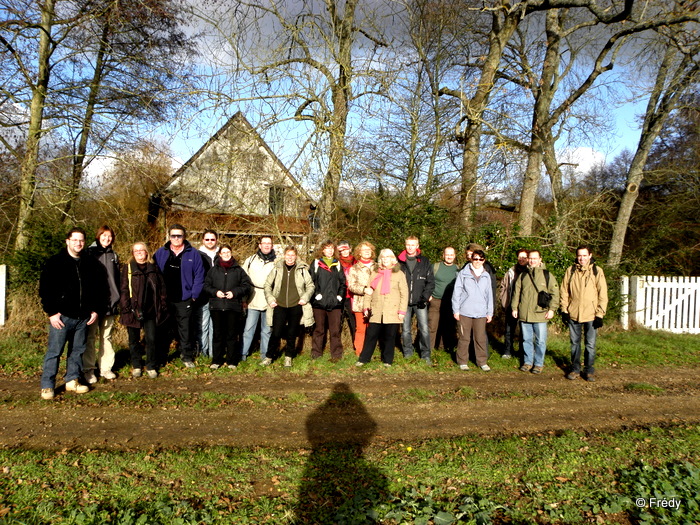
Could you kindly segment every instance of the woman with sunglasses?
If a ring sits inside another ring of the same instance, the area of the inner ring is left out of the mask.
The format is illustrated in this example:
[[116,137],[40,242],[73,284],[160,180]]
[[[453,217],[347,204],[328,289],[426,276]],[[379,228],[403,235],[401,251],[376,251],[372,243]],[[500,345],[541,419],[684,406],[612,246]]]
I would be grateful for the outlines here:
[[492,321],[493,313],[493,296],[491,276],[484,268],[486,257],[483,250],[474,250],[471,256],[471,260],[459,273],[456,280],[452,301],[453,315],[458,322],[459,340],[457,350],[457,362],[461,370],[468,370],[469,350],[470,344],[473,338],[477,366],[486,371],[490,370],[487,360],[487,341],[486,324]]

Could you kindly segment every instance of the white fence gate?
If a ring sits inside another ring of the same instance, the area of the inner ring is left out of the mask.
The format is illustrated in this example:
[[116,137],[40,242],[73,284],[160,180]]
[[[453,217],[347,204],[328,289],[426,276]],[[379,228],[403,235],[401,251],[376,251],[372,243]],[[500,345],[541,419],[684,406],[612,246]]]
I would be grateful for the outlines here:
[[678,333],[700,333],[700,277],[692,277],[633,276],[629,277],[625,276],[622,281],[623,311],[621,321],[624,329],[628,329],[631,321],[638,325],[654,330],[660,330]]

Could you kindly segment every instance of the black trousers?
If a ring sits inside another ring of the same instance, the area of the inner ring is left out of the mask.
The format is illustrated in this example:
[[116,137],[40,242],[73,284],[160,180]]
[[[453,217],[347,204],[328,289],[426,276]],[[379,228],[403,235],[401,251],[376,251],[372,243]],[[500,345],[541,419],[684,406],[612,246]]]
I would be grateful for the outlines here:
[[280,348],[280,343],[283,338],[286,342],[284,351],[285,357],[295,357],[296,353],[295,342],[299,332],[301,319],[303,314],[301,305],[296,305],[292,307],[282,307],[278,305],[273,310],[273,320],[271,330],[272,331],[268,348],[267,356],[273,360],[279,358]]
[[[142,322],[142,327],[144,332],[146,360],[146,368],[149,370],[158,370],[158,360],[156,341],[157,331],[155,319],[147,319]],[[141,328],[127,327],[131,364],[133,368],[143,368],[143,349],[140,343],[141,337]]]
[[210,314],[213,324],[213,341],[212,364],[222,365],[225,361],[229,364],[237,365],[241,359],[241,347],[243,327],[243,313],[230,310],[214,310],[210,309]]
[[382,343],[381,352],[381,359],[383,363],[389,364],[393,364],[396,338],[400,324],[395,324],[373,323],[370,322],[366,331],[363,349],[358,359],[360,362],[367,363],[371,360],[377,343],[381,339]]

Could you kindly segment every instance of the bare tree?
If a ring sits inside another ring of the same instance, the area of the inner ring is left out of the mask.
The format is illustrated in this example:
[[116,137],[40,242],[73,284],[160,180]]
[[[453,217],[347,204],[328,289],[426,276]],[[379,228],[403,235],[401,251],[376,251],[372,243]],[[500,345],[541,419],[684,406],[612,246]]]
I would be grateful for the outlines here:
[[634,0],[624,0],[624,2],[603,3],[596,0],[526,0],[516,3],[512,3],[506,0],[500,0],[490,7],[473,7],[472,11],[477,11],[490,19],[490,30],[476,62],[464,64],[479,71],[469,94],[453,88],[444,87],[439,91],[443,94],[459,98],[466,109],[463,137],[464,147],[460,196],[460,217],[465,228],[471,228],[476,200],[475,190],[481,152],[481,141],[486,113],[492,93],[497,82],[505,47],[522,21],[534,13],[563,8],[580,8],[586,10],[599,21],[605,23],[612,23],[626,19],[632,11]]
[[566,121],[576,121],[578,126],[592,118],[574,110],[575,105],[585,95],[590,95],[602,75],[612,70],[624,44],[634,35],[661,27],[686,23],[694,17],[678,10],[646,5],[643,9],[636,10],[625,24],[605,25],[597,18],[587,13],[560,9],[551,9],[544,14],[546,42],[541,59],[537,52],[534,59],[528,56],[527,42],[539,40],[528,31],[522,32],[511,46],[516,74],[509,74],[507,69],[499,75],[530,91],[534,99],[528,143],[519,146],[529,153],[520,202],[519,223],[521,235],[532,235],[535,205],[542,166],[546,167],[551,183],[551,195],[556,221],[555,234],[562,243],[567,229],[563,221],[568,212],[564,209],[561,165],[557,159],[555,144],[564,130],[572,128]]
[[26,138],[21,148],[0,137],[6,149],[16,156],[21,155],[21,169],[16,249],[26,249],[31,235],[29,224],[35,209],[38,188],[37,175],[41,165],[52,157],[45,139],[51,135],[53,143],[72,143],[72,172],[64,201],[55,203],[66,215],[75,201],[91,143],[93,155],[117,138],[127,136],[131,124],[144,119],[154,120],[167,118],[167,100],[183,102],[171,89],[182,79],[178,76],[181,53],[192,49],[179,26],[183,19],[170,0],[102,0],[95,2],[71,2],[56,0],[23,3],[3,0],[9,17],[0,24],[0,45],[3,49],[3,70],[0,74],[0,95],[5,108],[29,107],[25,122],[12,121],[12,126],[26,130]]
[[[661,46],[654,79],[645,113],[638,145],[627,174],[627,183],[622,198],[614,227],[609,251],[608,264],[613,267],[618,267],[621,262],[625,238],[633,208],[639,193],[639,189],[645,175],[644,170],[653,146],[669,116],[676,109],[684,94],[697,81],[700,70],[698,59],[700,44],[695,24],[689,24],[684,28],[664,28],[659,31]],[[645,64],[653,63],[650,56],[644,56]],[[651,44],[648,49],[656,50]]]
[[[241,94],[233,99],[252,98],[263,102],[266,109],[274,113],[279,121],[284,119],[285,104],[291,109],[294,121],[308,124],[319,140],[310,140],[313,146],[325,145],[325,151],[314,151],[315,156],[324,159],[324,173],[320,182],[320,200],[317,213],[321,231],[326,230],[332,222],[347,153],[347,143],[351,114],[359,99],[367,95],[383,94],[384,80],[389,73],[376,67],[378,49],[388,46],[382,35],[382,17],[388,13],[390,3],[379,2],[371,13],[357,0],[334,0],[291,2],[277,0],[261,3],[251,3],[237,0],[226,14],[217,13],[218,20],[212,20],[212,13],[202,13],[203,17],[216,27],[227,40],[232,54],[231,60],[238,80],[252,80],[249,86],[236,85]],[[223,27],[221,19],[228,19],[231,26]]]
[[92,156],[108,145],[116,148],[125,141],[132,141],[130,132],[137,121],[163,122],[175,114],[175,107],[184,105],[183,93],[188,83],[194,80],[192,69],[188,64],[194,55],[193,37],[188,38],[183,29],[185,18],[181,7],[171,0],[103,0],[95,3],[88,18],[65,42],[75,60],[82,62],[76,76],[61,79],[61,84],[56,86],[57,109],[70,116],[68,129],[73,147],[71,176],[62,216],[67,219],[77,197],[84,170],[88,161],[88,145],[93,144]]

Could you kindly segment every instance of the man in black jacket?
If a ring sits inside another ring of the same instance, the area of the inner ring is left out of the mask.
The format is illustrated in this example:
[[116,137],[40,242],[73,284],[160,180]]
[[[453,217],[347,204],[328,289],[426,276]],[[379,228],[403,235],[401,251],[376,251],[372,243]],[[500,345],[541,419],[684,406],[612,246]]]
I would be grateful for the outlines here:
[[419,238],[410,235],[405,241],[405,250],[398,257],[403,271],[406,276],[409,292],[409,302],[402,328],[402,344],[404,357],[409,358],[413,355],[412,316],[416,315],[419,340],[419,348],[420,356],[428,365],[432,364],[431,359],[430,337],[428,315],[428,305],[435,287],[434,275],[431,263],[427,257],[421,254],[419,247]]
[[50,318],[48,348],[44,359],[41,383],[41,398],[47,400],[54,399],[55,382],[61,356],[66,342],[71,341],[72,349],[67,357],[65,390],[83,394],[89,391],[89,387],[79,384],[78,379],[82,372],[82,357],[86,347],[87,326],[95,322],[98,316],[97,312],[102,296],[105,292],[98,262],[84,253],[86,232],[80,228],[72,228],[66,236],[66,247],[47,261],[42,269],[39,291],[43,309]]

